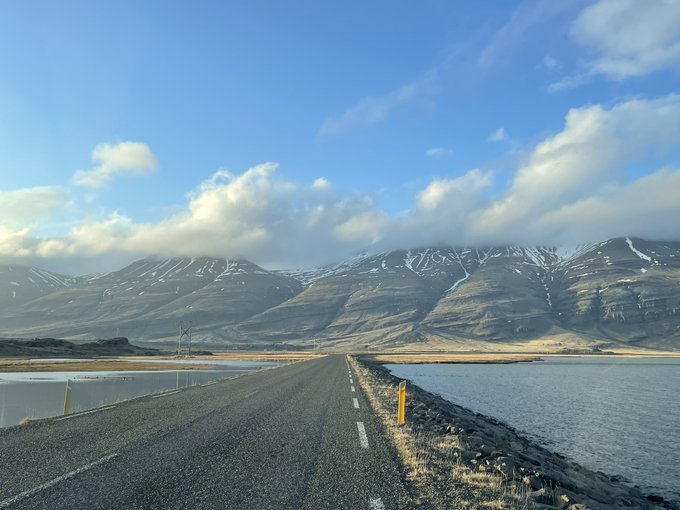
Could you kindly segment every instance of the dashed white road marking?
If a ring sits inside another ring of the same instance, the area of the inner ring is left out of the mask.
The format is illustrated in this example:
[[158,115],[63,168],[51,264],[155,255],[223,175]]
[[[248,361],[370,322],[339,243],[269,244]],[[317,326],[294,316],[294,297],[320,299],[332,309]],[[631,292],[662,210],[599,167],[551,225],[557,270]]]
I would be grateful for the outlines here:
[[374,498],[376,499],[371,498],[370,500],[369,498],[369,509],[372,510],[383,510],[386,508],[385,507],[381,499],[382,498]]
[[359,408],[359,403],[357,398],[353,398],[353,404],[354,408]]
[[362,448],[367,448],[369,447],[368,442],[368,440],[363,422],[357,422],[357,426],[358,430],[360,444]]
[[351,386],[351,391],[354,392],[355,392],[355,387],[353,386]]
[[0,501],[0,508],[5,508],[17,502],[40,492],[61,482],[106,462],[114,458],[119,454],[114,453],[100,459],[75,470],[60,476],[40,485],[16,495],[10,498]]
[[155,395],[150,398],[152,398],[157,399],[155,398],[160,398],[178,393],[182,390],[175,390],[173,391],[164,393],[158,394],[160,395]]
[[69,419],[74,418],[88,414],[94,413],[102,411],[116,407],[115,405],[110,405],[112,406],[108,406],[91,410],[65,416],[58,418],[57,418],[53,421],[60,421]]

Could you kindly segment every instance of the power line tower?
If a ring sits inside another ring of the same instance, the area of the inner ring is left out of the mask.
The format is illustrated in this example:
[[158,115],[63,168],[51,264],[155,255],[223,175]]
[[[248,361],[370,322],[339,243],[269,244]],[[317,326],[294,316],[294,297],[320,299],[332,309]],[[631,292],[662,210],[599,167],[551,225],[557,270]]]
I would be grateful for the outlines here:
[[185,338],[188,340],[189,350],[189,356],[191,352],[191,335],[192,323],[190,320],[187,325],[182,321],[179,326],[178,348],[177,355],[180,356],[181,354],[181,349],[182,339]]

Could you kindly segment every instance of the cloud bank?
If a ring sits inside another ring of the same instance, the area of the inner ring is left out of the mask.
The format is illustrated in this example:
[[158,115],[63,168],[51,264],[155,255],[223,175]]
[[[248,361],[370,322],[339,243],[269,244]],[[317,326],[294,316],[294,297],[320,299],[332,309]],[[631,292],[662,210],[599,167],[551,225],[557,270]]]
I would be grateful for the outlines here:
[[128,141],[115,144],[100,144],[95,147],[92,153],[92,161],[98,164],[91,170],[81,170],[76,172],[72,179],[74,185],[92,189],[100,189],[106,187],[115,176],[126,174],[135,175],[147,175],[156,171],[158,165],[156,158],[147,145],[143,143]]
[[593,50],[597,56],[587,63],[592,74],[601,74],[616,80],[648,74],[663,69],[680,67],[680,2],[673,0],[600,0],[582,11],[571,27],[571,37],[577,42]]
[[[308,183],[293,182],[282,174],[275,163],[260,164],[237,175],[221,169],[190,192],[180,212],[155,223],[141,223],[115,212],[96,220],[83,219],[63,237],[48,237],[35,234],[35,223],[50,215],[67,197],[58,189],[46,188],[0,192],[0,204],[6,205],[0,220],[0,255],[10,260],[75,260],[86,257],[159,255],[245,257],[270,267],[297,267],[335,261],[363,249],[380,250],[439,244],[463,245],[524,244],[569,245],[627,235],[661,239],[680,239],[680,169],[673,160],[661,168],[649,166],[661,156],[673,157],[673,149],[680,145],[680,95],[671,95],[654,99],[631,99],[608,107],[597,105],[574,108],[566,114],[563,129],[533,146],[503,189],[491,169],[472,169],[461,175],[437,178],[415,193],[409,209],[397,214],[381,210],[372,194],[339,191],[324,177]],[[39,195],[42,208],[30,207]]]
[[598,0],[581,11],[570,27],[569,35],[573,41],[587,50],[590,54],[582,71],[562,78],[548,86],[547,90],[551,93],[572,89],[585,84],[598,75],[616,81],[642,76],[668,69],[675,70],[680,69],[680,2],[673,0]]

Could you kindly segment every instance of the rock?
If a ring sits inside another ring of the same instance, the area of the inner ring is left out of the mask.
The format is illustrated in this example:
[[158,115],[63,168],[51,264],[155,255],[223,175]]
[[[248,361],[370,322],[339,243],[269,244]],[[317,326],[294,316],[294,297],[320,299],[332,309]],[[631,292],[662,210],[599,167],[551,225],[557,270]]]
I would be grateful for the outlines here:
[[521,480],[534,491],[542,489],[545,485],[544,481],[540,477],[534,476],[527,476]]
[[510,441],[509,444],[511,449],[518,451],[524,450],[525,448],[523,444],[517,441]]
[[533,500],[534,502],[544,504],[551,504],[553,501],[553,497],[552,492],[545,488],[541,488],[535,491],[534,491],[529,494],[529,498]]
[[570,506],[575,503],[568,495],[564,494],[560,494],[556,499],[557,503],[557,505],[560,509],[565,510]]
[[486,445],[482,445],[479,449],[479,450],[483,455],[485,457],[491,457],[494,451],[493,449]]
[[496,459],[495,466],[496,470],[506,475],[510,475],[514,471],[516,471],[517,465],[507,457],[500,457]]

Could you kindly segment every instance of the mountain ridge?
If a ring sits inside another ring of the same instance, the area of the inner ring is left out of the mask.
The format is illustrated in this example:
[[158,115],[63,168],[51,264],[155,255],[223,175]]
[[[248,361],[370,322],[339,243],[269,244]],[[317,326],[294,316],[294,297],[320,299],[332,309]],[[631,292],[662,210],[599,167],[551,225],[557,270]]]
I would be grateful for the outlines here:
[[[244,259],[146,257],[114,272],[87,277],[68,277],[32,268],[0,266],[0,286],[3,309],[0,313],[1,336],[59,336],[78,339],[124,334],[140,342],[172,342],[180,321],[194,321],[196,340],[213,346],[265,342],[287,342],[298,345],[318,341],[330,346],[359,345],[378,348],[494,346],[519,345],[549,336],[557,346],[567,337],[584,346],[620,345],[641,348],[680,349],[680,243],[647,241],[639,238],[617,238],[573,248],[507,246],[486,248],[428,247],[360,255],[340,263],[307,270],[268,270]],[[38,273],[46,283],[17,297],[18,290]]]

